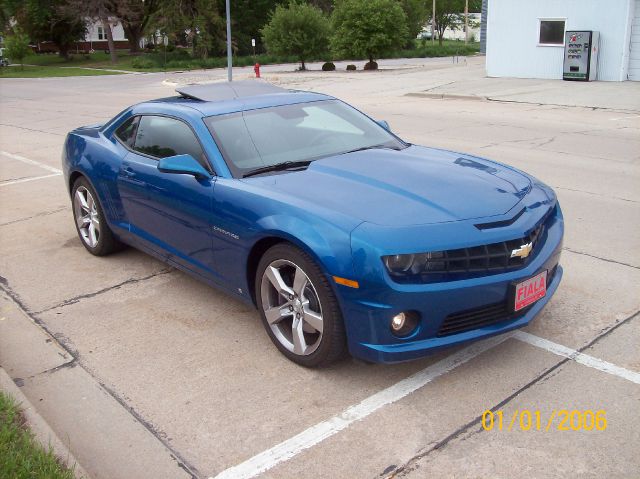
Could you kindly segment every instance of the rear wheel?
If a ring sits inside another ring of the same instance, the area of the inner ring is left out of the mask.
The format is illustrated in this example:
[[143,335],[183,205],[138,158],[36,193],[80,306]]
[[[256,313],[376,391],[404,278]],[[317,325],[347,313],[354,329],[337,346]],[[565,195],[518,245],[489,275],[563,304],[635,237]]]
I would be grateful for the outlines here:
[[294,362],[307,367],[320,367],[328,365],[340,358],[346,353],[346,341],[342,316],[335,296],[325,276],[310,256],[291,245],[283,243],[270,248],[263,256],[259,264],[256,279],[257,302],[265,328],[271,339],[281,352]]
[[72,189],[72,208],[77,231],[82,243],[89,252],[94,255],[99,256],[107,255],[121,248],[121,244],[115,237],[109,227],[105,219],[104,214],[95,191],[88,181],[84,177],[80,177],[75,182]]

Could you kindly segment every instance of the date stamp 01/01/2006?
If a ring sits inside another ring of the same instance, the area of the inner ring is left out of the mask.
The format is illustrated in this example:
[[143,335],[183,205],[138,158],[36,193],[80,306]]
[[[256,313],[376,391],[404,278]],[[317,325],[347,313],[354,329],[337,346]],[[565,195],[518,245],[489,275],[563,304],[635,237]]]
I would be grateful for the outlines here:
[[486,409],[482,415],[482,428],[487,431],[512,431],[516,430],[527,431],[605,431],[607,427],[606,410],[578,410],[554,409],[547,415],[538,410],[519,409],[508,415],[501,410],[493,411]]

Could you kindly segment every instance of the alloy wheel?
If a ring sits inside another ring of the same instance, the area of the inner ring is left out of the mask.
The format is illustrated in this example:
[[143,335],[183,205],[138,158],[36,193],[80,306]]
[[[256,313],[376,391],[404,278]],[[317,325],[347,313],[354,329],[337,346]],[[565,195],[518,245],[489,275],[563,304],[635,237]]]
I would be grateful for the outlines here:
[[92,248],[96,247],[100,239],[100,224],[97,204],[89,190],[83,186],[79,186],[76,190],[74,197],[74,210],[75,218],[79,233],[85,244]]
[[316,289],[304,270],[292,262],[284,259],[278,259],[269,264],[262,275],[261,288],[262,307],[267,321],[273,333],[280,343],[288,350],[297,355],[304,356],[310,355],[317,349],[321,342],[323,334],[323,320],[322,309]]

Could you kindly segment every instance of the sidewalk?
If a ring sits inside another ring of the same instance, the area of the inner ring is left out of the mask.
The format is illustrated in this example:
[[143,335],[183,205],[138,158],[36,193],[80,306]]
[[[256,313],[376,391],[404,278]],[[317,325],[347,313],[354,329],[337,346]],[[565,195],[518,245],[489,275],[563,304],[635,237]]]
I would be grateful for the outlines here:
[[52,446],[54,451],[65,463],[75,467],[76,477],[121,479],[148,477],[173,479],[192,477],[196,474],[185,465],[178,454],[170,448],[153,426],[145,422],[110,389],[77,361],[77,353],[64,344],[64,339],[51,336],[42,324],[38,325],[22,309],[16,299],[0,288],[0,388],[21,403],[34,434],[44,447]]
[[577,82],[558,80],[503,78],[487,78],[484,66],[485,57],[469,57],[465,71],[454,68],[439,70],[438,84],[429,88],[410,93],[411,95],[438,98],[475,98],[496,101],[598,108],[640,112],[640,82],[606,82],[602,81],[590,82]]
[[[356,83],[359,94],[377,96],[381,93],[443,99],[476,99],[480,100],[608,109],[630,112],[640,112],[640,82],[575,82],[559,80],[504,78],[490,78],[486,76],[484,56],[399,59],[378,60],[380,70],[373,72],[362,71],[362,62],[335,62],[337,70],[330,72],[321,71],[322,63],[308,63],[306,72],[295,71],[297,64],[266,65],[262,67],[262,79],[289,88],[320,91],[345,99],[352,94]],[[165,85],[172,86],[183,84],[226,81],[227,76],[226,69],[216,69],[161,73]],[[234,80],[244,80],[254,78],[253,67],[233,67]],[[358,71],[352,72],[345,71],[347,63],[358,64]]]

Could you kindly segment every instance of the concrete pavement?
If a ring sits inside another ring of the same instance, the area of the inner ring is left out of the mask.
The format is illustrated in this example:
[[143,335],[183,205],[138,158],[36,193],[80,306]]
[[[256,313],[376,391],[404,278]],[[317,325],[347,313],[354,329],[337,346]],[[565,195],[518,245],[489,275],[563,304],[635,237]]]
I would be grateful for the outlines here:
[[[585,365],[511,336],[483,350],[456,349],[414,362],[392,366],[366,365],[349,359],[321,372],[299,368],[282,357],[271,344],[254,310],[132,249],[104,259],[86,254],[75,234],[68,196],[58,175],[60,150],[65,133],[73,127],[107,119],[133,102],[172,94],[171,83],[224,79],[224,70],[199,72],[63,79],[0,81],[0,273],[6,304],[14,311],[0,325],[0,363],[72,452],[91,477],[250,477],[253,473],[269,477],[448,477],[509,476],[516,470],[537,477],[565,475],[633,477],[640,475],[640,463],[633,446],[638,443],[640,386],[632,380],[640,370],[639,332],[640,316],[640,116],[608,91],[616,91],[632,105],[640,97],[636,84],[589,84],[592,106],[537,105],[556,98],[566,87],[556,81],[533,102],[520,80],[498,84],[483,78],[477,59],[454,65],[449,58],[391,63],[381,72],[290,72],[290,66],[266,67],[265,78],[289,87],[321,91],[338,96],[376,118],[389,120],[393,130],[409,141],[487,156],[526,170],[555,188],[564,210],[567,231],[562,261],[566,273],[557,295],[526,332],[615,365],[632,374],[615,374]],[[505,417],[526,409],[550,416],[554,410],[606,410],[609,423],[606,431],[550,431],[482,430],[478,419],[487,408],[504,411]],[[466,96],[482,90],[459,86],[474,79],[477,85],[500,85],[509,102],[414,96],[450,83]],[[416,377],[423,382],[410,393],[404,381]],[[251,69],[236,69],[236,78],[250,77]],[[392,401],[375,402],[385,390]],[[452,357],[466,360],[449,368]],[[362,415],[352,420],[353,406]]]

